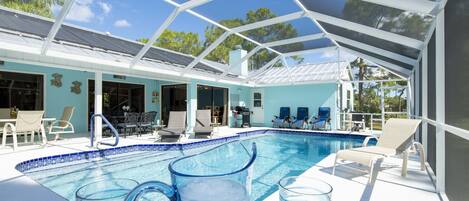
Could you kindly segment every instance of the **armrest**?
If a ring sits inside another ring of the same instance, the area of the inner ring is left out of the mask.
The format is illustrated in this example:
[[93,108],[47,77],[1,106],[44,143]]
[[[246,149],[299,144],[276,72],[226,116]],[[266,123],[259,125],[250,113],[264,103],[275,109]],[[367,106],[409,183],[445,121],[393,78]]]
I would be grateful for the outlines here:
[[369,136],[365,138],[362,144],[363,147],[366,147],[370,139],[377,139],[378,141],[378,138],[374,136]]
[[[71,131],[69,132],[74,132],[74,127],[71,123],[71,122],[63,120],[57,120],[53,122],[52,122],[50,126],[49,127],[49,133],[55,133],[51,130],[53,130],[53,128],[63,129],[63,130],[67,128],[70,128]],[[66,123],[67,125],[65,126],[63,126],[57,125],[61,123]]]
[[6,134],[8,130],[9,127],[10,129],[10,130],[14,132],[16,129],[15,125],[11,123],[5,123],[3,129],[3,133]]

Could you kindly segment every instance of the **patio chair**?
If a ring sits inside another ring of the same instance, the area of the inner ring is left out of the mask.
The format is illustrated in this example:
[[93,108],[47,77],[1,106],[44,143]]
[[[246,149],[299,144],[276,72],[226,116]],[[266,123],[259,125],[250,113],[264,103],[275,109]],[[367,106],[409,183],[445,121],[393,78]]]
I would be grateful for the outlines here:
[[402,176],[406,176],[407,171],[408,149],[410,145],[416,145],[419,151],[421,166],[421,170],[425,170],[425,158],[423,150],[423,146],[419,143],[414,143],[412,144],[413,136],[422,120],[408,119],[389,119],[384,126],[382,134],[378,141],[376,146],[371,146],[367,147],[368,140],[374,137],[367,137],[364,142],[363,147],[337,151],[332,173],[334,176],[336,166],[338,160],[352,161],[369,167],[370,181],[373,176],[373,166],[378,160],[382,160],[387,157],[397,155],[403,153]]
[[17,146],[17,134],[23,134],[26,142],[27,134],[31,132],[31,142],[34,142],[35,131],[36,132],[40,131],[42,139],[43,144],[46,144],[47,141],[44,127],[42,123],[42,119],[43,117],[44,111],[19,111],[16,120],[15,124],[10,123],[6,123],[3,129],[2,140],[2,147],[4,147],[6,143],[6,138],[8,135],[12,135],[13,141],[13,150],[16,150]]
[[71,106],[66,106],[68,107],[65,107],[61,118],[60,119],[53,122],[52,123],[49,128],[49,134],[55,134],[55,141],[59,139],[60,138],[60,134],[73,133],[75,132],[74,127],[71,122],[70,122],[75,108]]
[[143,133],[148,133],[148,131],[152,131],[154,123],[157,113],[156,111],[149,111],[151,112],[142,113],[140,117],[140,121],[138,122],[139,132],[140,136]]
[[293,116],[293,120],[290,127],[300,129],[305,129],[307,126],[307,122],[309,118],[309,112],[307,107],[298,107],[297,110],[297,117]]
[[124,122],[117,125],[119,129],[123,129],[124,131],[124,138],[126,138],[127,134],[127,130],[129,135],[135,132],[138,127],[138,123],[140,115],[139,113],[126,113],[125,116]]
[[213,131],[211,119],[211,110],[197,110],[196,113],[196,123],[194,129],[194,134],[195,138],[203,137],[207,138],[211,138],[213,133]]
[[319,107],[318,111],[318,115],[316,117],[312,117],[314,118],[314,121],[311,121],[312,129],[315,130],[325,130],[327,129],[327,125],[330,124],[330,119],[331,121],[330,115],[331,111],[330,107]]
[[186,112],[184,111],[170,111],[168,123],[167,127],[159,131],[158,134],[160,137],[160,141],[164,141],[166,139],[172,139],[176,141],[179,141],[181,137],[185,134],[186,126]]
[[274,119],[272,120],[273,124],[273,127],[280,128],[284,128],[289,126],[290,122],[290,107],[280,107],[280,109],[279,116],[274,116]]
[[[0,119],[9,119],[11,118],[10,113],[10,108],[0,108]],[[3,131],[3,128],[5,124],[6,123],[0,122],[0,135]]]

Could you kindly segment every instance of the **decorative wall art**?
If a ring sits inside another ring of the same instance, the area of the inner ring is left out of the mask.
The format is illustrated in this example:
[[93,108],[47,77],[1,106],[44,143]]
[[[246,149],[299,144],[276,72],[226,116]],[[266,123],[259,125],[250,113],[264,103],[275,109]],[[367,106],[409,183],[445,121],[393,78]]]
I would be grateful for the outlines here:
[[153,91],[152,94],[152,103],[159,103],[159,95],[158,91]]
[[82,83],[78,81],[73,81],[75,82],[72,82],[71,92],[76,94],[80,94],[81,92],[81,87]]
[[52,74],[53,79],[49,80],[51,81],[51,85],[59,88],[62,86],[62,79],[63,75],[58,73],[53,73],[55,74]]

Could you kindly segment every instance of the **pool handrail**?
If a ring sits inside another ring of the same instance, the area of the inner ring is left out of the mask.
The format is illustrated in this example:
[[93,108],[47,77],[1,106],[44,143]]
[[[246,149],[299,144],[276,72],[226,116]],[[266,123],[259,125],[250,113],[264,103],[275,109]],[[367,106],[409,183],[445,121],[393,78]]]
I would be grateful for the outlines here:
[[119,135],[117,131],[111,123],[106,119],[104,115],[100,114],[93,114],[90,119],[90,146],[93,147],[94,137],[94,121],[95,117],[99,117],[104,121],[106,125],[108,125],[111,130],[113,135],[115,138],[115,142],[113,143],[101,142],[97,142],[97,144],[101,144],[115,147],[116,146],[118,145],[119,141]]

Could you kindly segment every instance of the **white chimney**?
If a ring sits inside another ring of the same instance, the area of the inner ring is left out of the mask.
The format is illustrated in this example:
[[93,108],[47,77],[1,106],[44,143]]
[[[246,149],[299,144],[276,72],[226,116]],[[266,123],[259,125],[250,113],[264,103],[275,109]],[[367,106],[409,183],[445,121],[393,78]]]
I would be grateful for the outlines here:
[[239,62],[247,53],[247,51],[242,49],[243,48],[239,45],[237,45],[236,47],[235,45],[235,50],[230,51],[229,56],[229,63],[232,70],[230,72],[234,74],[241,75],[239,76],[247,77],[248,73],[248,64],[247,60],[240,63]]

